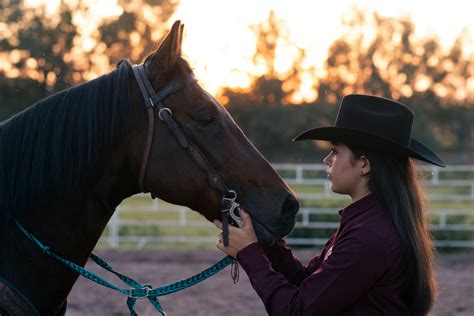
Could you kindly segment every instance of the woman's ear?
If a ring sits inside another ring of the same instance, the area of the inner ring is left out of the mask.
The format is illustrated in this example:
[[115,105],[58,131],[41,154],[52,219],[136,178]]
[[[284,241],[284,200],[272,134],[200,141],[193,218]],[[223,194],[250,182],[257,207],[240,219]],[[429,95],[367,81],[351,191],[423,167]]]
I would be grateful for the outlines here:
[[359,160],[361,163],[361,167],[360,171],[361,175],[365,175],[370,173],[371,171],[371,166],[370,162],[366,156],[362,155],[359,159]]

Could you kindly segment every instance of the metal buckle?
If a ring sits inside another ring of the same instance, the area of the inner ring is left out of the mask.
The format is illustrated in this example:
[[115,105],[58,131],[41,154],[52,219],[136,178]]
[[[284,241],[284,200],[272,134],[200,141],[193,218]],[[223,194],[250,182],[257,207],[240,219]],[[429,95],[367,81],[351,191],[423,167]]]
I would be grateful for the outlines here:
[[[241,228],[245,225],[244,224],[242,217],[240,215],[239,208],[240,204],[236,203],[234,203],[229,212],[230,217],[235,221],[239,228]],[[236,212],[237,209],[237,214]]]
[[162,116],[162,112],[168,112],[169,116],[172,116],[173,114],[171,110],[172,109],[166,108],[161,108],[158,113],[158,115],[160,119],[160,120],[165,121],[164,117]]
[[149,284],[145,284],[140,288],[130,288],[128,297],[131,298],[136,299],[140,299],[147,298],[149,295],[150,291],[152,288],[153,287]]

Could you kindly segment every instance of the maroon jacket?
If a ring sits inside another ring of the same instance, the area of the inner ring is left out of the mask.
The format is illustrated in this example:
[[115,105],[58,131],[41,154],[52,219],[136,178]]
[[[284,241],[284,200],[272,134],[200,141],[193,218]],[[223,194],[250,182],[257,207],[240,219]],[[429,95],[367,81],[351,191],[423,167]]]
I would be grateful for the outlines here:
[[293,256],[283,240],[279,240],[276,245],[264,251],[260,245],[256,243],[249,245],[238,253],[237,258],[249,277],[253,287],[263,302],[269,315],[410,315],[403,297],[403,284],[405,280],[403,257],[399,237],[389,217],[375,197],[370,195],[339,211],[341,216],[339,229],[328,241],[320,254],[312,259],[306,267]]

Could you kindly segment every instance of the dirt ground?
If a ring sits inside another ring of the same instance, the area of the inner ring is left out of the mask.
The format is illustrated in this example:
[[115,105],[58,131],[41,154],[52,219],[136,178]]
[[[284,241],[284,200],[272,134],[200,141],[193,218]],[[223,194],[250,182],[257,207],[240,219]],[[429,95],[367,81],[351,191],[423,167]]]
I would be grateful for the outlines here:
[[[204,315],[208,316],[219,315],[266,315],[265,308],[254,292],[244,271],[240,270],[240,281],[235,286],[231,280],[230,267],[211,278],[186,290],[159,298],[161,303],[168,315],[174,316],[189,315],[197,316]],[[104,250],[96,252],[118,270],[134,278],[139,282],[152,284],[154,287],[186,278],[205,269],[221,259],[224,255],[217,250],[194,250],[190,251],[162,250],[138,250],[134,251],[114,250]],[[437,262],[437,275],[439,286],[439,297],[431,315],[447,316],[451,315],[468,316],[474,315],[474,253],[468,254],[440,255]],[[67,316],[106,315],[129,315],[126,303],[126,297],[110,289],[98,285],[81,277],[74,287],[69,297]],[[137,304],[138,315],[159,315],[147,300],[139,300]],[[87,267],[117,284],[121,284],[119,280],[109,276],[108,272],[102,271],[93,263],[89,263]],[[303,262],[307,262],[314,252],[308,251],[299,251],[294,254]]]

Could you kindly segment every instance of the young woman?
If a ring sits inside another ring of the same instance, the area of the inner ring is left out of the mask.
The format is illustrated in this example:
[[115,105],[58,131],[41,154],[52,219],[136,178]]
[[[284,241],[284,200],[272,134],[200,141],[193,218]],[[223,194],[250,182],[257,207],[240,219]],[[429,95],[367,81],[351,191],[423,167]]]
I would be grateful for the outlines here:
[[[332,191],[351,196],[351,204],[339,211],[341,217],[339,229],[328,241],[319,255],[315,256],[307,266],[302,265],[293,255],[282,239],[271,246],[263,247],[257,243],[250,215],[242,211],[245,226],[241,229],[231,226],[229,236],[230,242],[228,247],[224,247],[220,236],[217,244],[218,248],[237,259],[248,275],[253,286],[270,315],[425,315],[430,311],[435,297],[435,282],[433,274],[433,248],[427,226],[423,217],[423,197],[412,157],[441,167],[445,164],[432,151],[411,137],[414,113],[403,104],[387,99],[373,96],[352,94],[343,98],[334,127],[317,128],[309,130],[297,136],[294,140],[315,139],[332,142],[332,150],[324,160]],[[222,223],[215,221],[216,226],[220,228]]]

